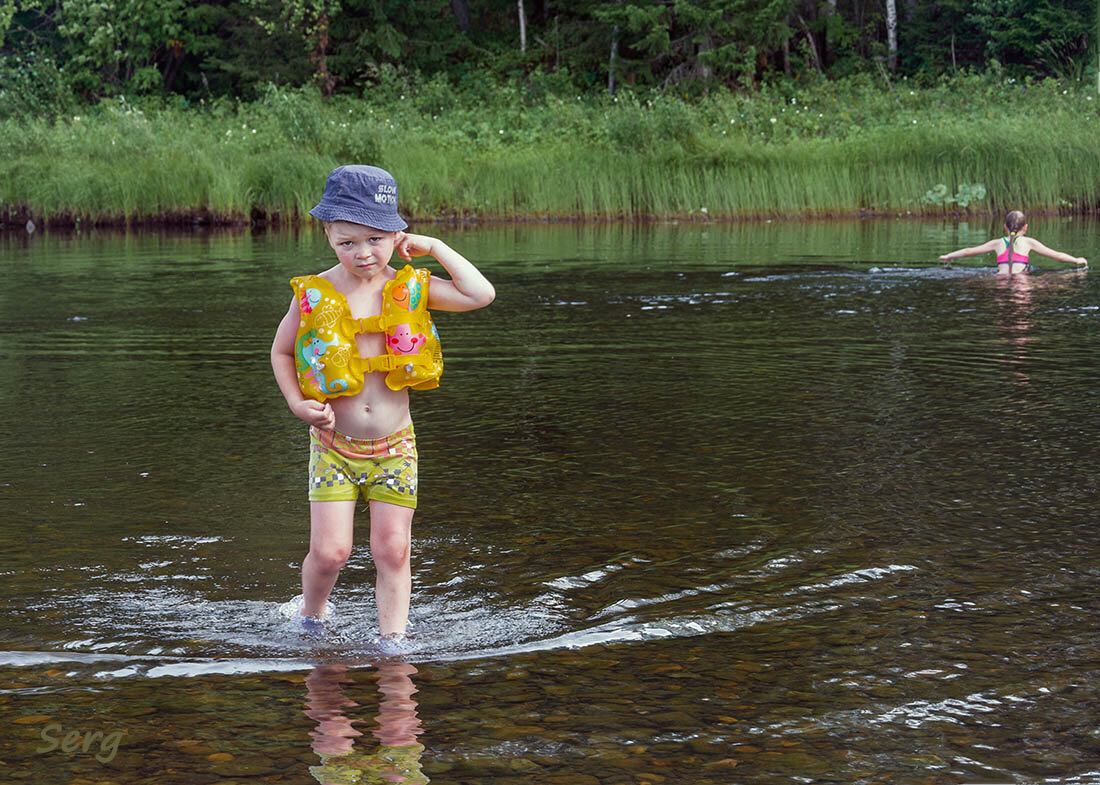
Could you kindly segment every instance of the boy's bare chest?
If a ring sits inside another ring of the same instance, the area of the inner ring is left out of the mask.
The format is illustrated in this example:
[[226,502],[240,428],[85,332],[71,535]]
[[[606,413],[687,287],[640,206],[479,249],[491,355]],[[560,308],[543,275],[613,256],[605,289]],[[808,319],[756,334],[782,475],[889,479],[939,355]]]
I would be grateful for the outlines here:
[[382,309],[383,295],[381,290],[361,292],[344,293],[352,318],[359,319],[380,315]]
[[[380,314],[382,310],[383,298],[382,290],[373,291],[367,290],[343,293],[352,319],[362,319]],[[365,332],[356,334],[356,340],[358,352],[362,357],[367,357],[384,354],[385,350],[385,339],[382,333]]]

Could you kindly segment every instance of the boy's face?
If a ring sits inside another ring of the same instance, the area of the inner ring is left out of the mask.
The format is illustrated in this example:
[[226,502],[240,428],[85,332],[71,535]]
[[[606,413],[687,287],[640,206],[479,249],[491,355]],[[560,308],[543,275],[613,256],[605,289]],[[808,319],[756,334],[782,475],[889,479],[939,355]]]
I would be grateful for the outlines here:
[[341,265],[350,273],[359,277],[372,277],[387,266],[396,246],[397,232],[383,231],[362,225],[344,221],[338,221],[325,224],[325,231],[330,245],[335,252]]

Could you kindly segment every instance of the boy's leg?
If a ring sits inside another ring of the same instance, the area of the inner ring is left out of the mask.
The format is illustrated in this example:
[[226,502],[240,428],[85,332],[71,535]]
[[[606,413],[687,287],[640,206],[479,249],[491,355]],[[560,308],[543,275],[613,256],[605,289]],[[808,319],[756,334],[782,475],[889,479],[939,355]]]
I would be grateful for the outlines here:
[[376,570],[376,601],[378,609],[380,631],[382,635],[404,634],[407,625],[411,591],[411,526],[415,509],[371,499],[369,503],[370,513],[370,547]]
[[323,612],[325,603],[333,588],[340,570],[348,559],[352,548],[355,501],[311,501],[310,506],[310,549],[302,565],[303,615],[315,616]]

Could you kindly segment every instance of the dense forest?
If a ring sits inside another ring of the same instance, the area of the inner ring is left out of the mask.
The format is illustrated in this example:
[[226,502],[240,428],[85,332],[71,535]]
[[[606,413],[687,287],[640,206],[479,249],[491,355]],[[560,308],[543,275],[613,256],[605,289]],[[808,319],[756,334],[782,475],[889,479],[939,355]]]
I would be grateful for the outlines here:
[[1010,206],[1083,213],[1100,210],[1100,107],[1096,3],[1075,0],[210,0],[0,0],[0,226],[162,223],[302,221],[329,169],[351,161],[381,164],[398,175],[408,216],[540,219],[681,217],[698,220],[780,215],[899,215],[1002,210]]
[[903,76],[919,84],[960,72],[995,68],[1014,78],[1090,79],[1096,73],[1096,2],[1079,0],[208,0],[0,0],[0,117],[21,113],[45,114],[108,97],[159,96],[189,103],[230,96],[249,102],[269,87],[316,86],[323,95],[359,95],[395,72],[441,77],[460,91],[485,79],[504,80],[535,76],[540,82],[571,90],[665,89],[689,96],[720,88],[749,92],[768,80],[837,78],[868,72],[887,81]]

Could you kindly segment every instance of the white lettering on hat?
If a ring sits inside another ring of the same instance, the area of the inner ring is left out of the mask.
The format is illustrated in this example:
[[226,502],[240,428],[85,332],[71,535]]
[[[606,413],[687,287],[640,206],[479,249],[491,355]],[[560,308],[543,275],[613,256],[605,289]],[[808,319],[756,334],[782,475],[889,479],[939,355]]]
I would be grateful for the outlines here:
[[397,191],[396,185],[383,183],[379,183],[374,194],[374,201],[379,204],[383,204],[396,205],[397,201],[396,197]]

